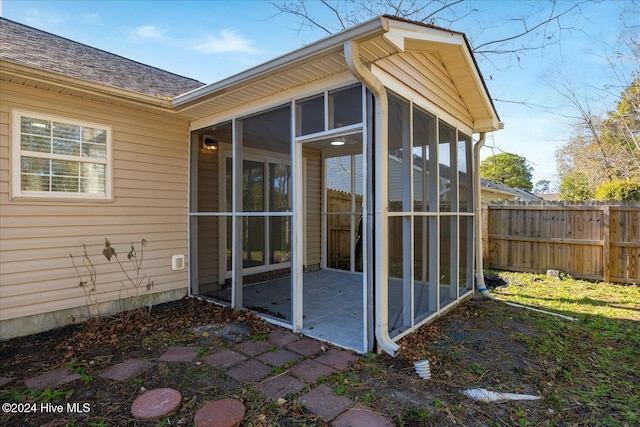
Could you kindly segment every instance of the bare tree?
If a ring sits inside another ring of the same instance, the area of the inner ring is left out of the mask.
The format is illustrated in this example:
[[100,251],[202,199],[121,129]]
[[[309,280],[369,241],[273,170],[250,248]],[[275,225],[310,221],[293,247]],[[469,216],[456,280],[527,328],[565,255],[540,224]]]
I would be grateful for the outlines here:
[[[275,15],[282,14],[291,15],[297,18],[297,29],[298,33],[319,31],[325,35],[330,35],[362,22],[384,14],[449,29],[464,31],[468,37],[475,55],[482,57],[493,64],[498,70],[501,66],[495,62],[495,57],[504,57],[519,62],[521,55],[531,51],[540,51],[553,44],[559,43],[562,32],[570,30],[581,30],[576,26],[581,14],[580,7],[588,1],[582,0],[565,1],[547,0],[526,3],[525,14],[515,14],[500,23],[494,22],[491,14],[482,9],[487,5],[473,1],[453,0],[322,0],[318,1],[302,0],[270,0],[276,11]],[[458,25],[465,28],[454,28]]]
[[[573,120],[573,133],[569,141],[556,152],[558,170],[561,177],[571,177],[578,173],[584,175],[588,181],[592,191],[601,184],[617,180],[640,180],[640,18],[640,2],[634,1],[621,3],[620,25],[621,33],[615,45],[603,45],[600,58],[607,63],[611,75],[608,83],[603,86],[575,82],[572,70],[555,73],[548,82],[551,87],[566,100],[570,110],[568,117]],[[617,100],[616,105],[603,112],[602,105],[613,97]]]

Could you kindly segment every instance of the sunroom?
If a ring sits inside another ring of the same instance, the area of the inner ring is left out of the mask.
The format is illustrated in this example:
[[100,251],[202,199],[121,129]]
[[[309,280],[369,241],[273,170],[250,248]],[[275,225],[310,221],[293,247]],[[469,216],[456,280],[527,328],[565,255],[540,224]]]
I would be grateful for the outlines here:
[[464,34],[385,16],[372,20],[223,81],[186,94],[174,100],[178,112],[192,116],[190,143],[189,240],[190,293],[230,306],[255,310],[271,322],[360,353],[380,349],[394,355],[398,339],[472,295],[474,284],[475,224],[478,200],[476,195],[478,150],[486,133],[501,126]]

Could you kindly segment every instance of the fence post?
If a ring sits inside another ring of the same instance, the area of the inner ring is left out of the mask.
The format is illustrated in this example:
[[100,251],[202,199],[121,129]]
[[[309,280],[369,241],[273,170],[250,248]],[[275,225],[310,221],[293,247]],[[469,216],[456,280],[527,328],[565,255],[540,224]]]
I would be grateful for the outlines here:
[[604,282],[611,282],[610,261],[610,252],[611,254],[610,245],[610,206],[607,204],[603,206],[602,216],[603,226],[602,228],[603,232],[603,278]]
[[483,268],[486,269],[490,268],[490,257],[489,250],[490,252],[489,235],[488,236],[489,229],[488,225],[489,217],[489,206],[485,203],[481,203],[481,220],[480,222],[481,226],[482,248]]

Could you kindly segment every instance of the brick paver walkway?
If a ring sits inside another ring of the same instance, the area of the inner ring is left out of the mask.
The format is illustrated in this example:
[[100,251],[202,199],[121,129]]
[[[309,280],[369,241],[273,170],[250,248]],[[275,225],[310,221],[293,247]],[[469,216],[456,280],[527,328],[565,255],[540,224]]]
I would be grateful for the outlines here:
[[[351,352],[334,348],[312,339],[298,336],[289,331],[279,329],[269,335],[267,341],[249,341],[237,343],[233,346],[205,356],[198,355],[195,347],[170,347],[154,361],[129,359],[105,369],[97,375],[110,381],[125,382],[150,369],[158,369],[162,363],[206,363],[217,369],[222,370],[230,377],[259,391],[267,398],[276,401],[281,398],[296,399],[309,411],[326,419],[336,426],[351,426],[383,427],[393,425],[389,419],[346,397],[336,395],[331,388],[324,384],[317,384],[318,379],[345,369],[359,358]],[[200,426],[235,425],[238,416],[244,417],[244,408],[239,407],[237,401],[230,399],[224,399],[206,403],[197,411],[195,424]],[[179,390],[159,389],[145,392],[135,402],[131,409],[139,417],[145,419],[155,418],[156,413],[169,413],[175,411],[175,400],[168,397],[179,396]],[[79,375],[72,373],[66,368],[60,368],[23,380],[27,386],[40,389],[57,386],[79,379]],[[153,414],[144,413],[147,398],[153,405]],[[216,410],[227,419],[217,419],[215,415]],[[15,380],[12,378],[0,378],[4,382]]]

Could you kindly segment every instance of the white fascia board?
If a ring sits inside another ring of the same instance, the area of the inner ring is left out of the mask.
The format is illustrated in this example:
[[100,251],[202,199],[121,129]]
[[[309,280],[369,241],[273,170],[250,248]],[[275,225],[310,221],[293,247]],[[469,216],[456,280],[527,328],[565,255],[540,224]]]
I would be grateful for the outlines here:
[[463,34],[457,32],[444,29],[434,28],[430,26],[401,21],[391,20],[389,23],[389,32],[385,35],[387,38],[394,39],[402,38],[406,40],[412,40],[449,45],[466,46]]
[[393,45],[398,49],[398,51],[404,52],[405,50],[405,37],[394,33],[388,32],[383,35],[383,38]]
[[475,133],[486,132],[490,132],[502,129],[504,128],[504,123],[500,122],[497,117],[489,117],[491,118],[486,118],[475,120],[473,126],[473,132]]

